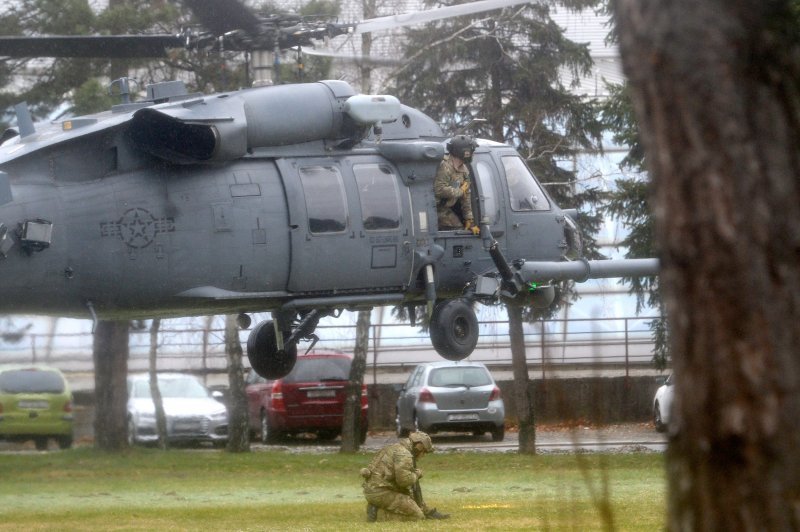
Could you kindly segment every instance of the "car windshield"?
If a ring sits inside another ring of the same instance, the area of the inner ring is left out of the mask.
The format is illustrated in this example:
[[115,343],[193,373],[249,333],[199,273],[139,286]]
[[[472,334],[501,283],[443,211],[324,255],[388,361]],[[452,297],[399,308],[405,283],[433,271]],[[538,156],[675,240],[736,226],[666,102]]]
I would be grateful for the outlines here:
[[348,380],[351,363],[351,359],[344,357],[316,358],[304,358],[298,357],[296,365],[293,369],[282,381],[289,383],[300,382],[337,381]]
[[[163,398],[203,398],[208,397],[208,392],[198,381],[192,378],[158,378],[159,390]],[[132,397],[137,398],[151,398],[149,380],[137,380],[134,384],[132,392]]]
[[488,385],[492,383],[490,375],[484,368],[472,366],[465,366],[463,367],[451,367],[439,368],[432,370],[429,376],[428,385],[436,387],[457,387],[464,386],[471,387]]
[[0,391],[13,394],[24,393],[47,393],[58,394],[65,392],[65,384],[61,376],[57,373],[53,371],[45,371],[33,369],[24,369],[22,370],[13,370],[0,373]]

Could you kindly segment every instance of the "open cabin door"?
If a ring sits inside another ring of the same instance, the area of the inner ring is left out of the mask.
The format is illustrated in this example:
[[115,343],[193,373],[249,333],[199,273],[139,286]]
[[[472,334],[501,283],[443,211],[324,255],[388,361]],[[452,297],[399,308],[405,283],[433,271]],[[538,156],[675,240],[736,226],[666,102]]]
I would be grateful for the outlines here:
[[410,204],[407,194],[401,194],[401,185],[396,170],[382,158],[371,156],[333,160],[329,158],[287,159],[277,161],[285,186],[290,213],[291,265],[288,286],[290,292],[339,292],[373,290],[379,291],[400,290],[407,286],[410,280],[412,261],[410,238]]

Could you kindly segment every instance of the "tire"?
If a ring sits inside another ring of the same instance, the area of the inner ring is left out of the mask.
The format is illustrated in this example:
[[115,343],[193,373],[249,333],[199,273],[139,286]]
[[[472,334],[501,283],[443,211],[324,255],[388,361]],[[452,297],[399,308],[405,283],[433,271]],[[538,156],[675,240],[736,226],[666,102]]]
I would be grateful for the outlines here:
[[46,451],[48,448],[48,438],[46,437],[35,437],[34,440],[35,446],[37,450],[42,451]]
[[[277,339],[274,328],[273,321],[268,320],[258,324],[248,336],[247,347],[247,355],[251,366],[256,373],[269,380],[279,379],[287,375],[293,369],[297,356],[297,345],[292,345],[283,350],[277,350]],[[288,332],[283,334],[288,337]]]
[[462,360],[471,354],[477,344],[479,334],[477,317],[471,305],[464,299],[452,299],[441,302],[435,307],[431,317],[430,330],[430,336],[433,347],[443,358],[453,361]]
[[493,442],[500,442],[504,440],[504,433],[505,433],[503,424],[502,426],[497,427],[491,431],[492,439]]
[[423,432],[427,432],[427,430],[423,429],[420,425],[419,420],[416,414],[416,412],[413,417],[413,430],[416,432],[422,431]]
[[73,444],[73,437],[71,433],[70,435],[66,435],[58,437],[57,440],[59,448],[63,450],[71,448]]
[[402,426],[400,420],[399,411],[396,417],[396,434],[399,438],[403,438],[408,437],[410,431]]
[[660,406],[657,401],[654,406],[653,415],[653,419],[656,432],[665,432],[667,428],[662,419],[660,410]]
[[341,432],[337,430],[322,430],[317,432],[317,439],[320,441],[330,441],[335,439]]
[[262,410],[260,418],[260,439],[263,444],[273,444],[277,442],[279,438],[279,433],[270,427],[268,416],[266,412]]

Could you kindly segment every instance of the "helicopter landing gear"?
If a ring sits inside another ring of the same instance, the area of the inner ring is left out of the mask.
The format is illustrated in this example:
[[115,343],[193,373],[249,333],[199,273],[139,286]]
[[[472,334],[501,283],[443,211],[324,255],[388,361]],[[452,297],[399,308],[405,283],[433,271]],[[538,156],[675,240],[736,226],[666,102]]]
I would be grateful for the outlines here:
[[[297,348],[296,343],[285,343],[283,349],[278,349],[277,335],[273,321],[269,320],[257,325],[249,335],[247,343],[247,354],[251,367],[261,376],[267,379],[278,379],[288,374],[294,366],[297,355]],[[289,336],[287,332],[283,336]]]
[[462,360],[471,354],[477,344],[479,334],[477,316],[469,301],[463,298],[442,301],[434,308],[430,322],[430,335],[433,346],[442,357],[448,360],[455,361]]

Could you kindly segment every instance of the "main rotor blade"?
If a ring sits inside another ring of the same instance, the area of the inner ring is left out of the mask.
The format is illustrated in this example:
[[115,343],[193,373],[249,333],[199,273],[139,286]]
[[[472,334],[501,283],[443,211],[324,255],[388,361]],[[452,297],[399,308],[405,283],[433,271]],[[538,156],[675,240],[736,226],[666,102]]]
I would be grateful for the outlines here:
[[395,65],[403,63],[401,59],[387,57],[371,56],[357,55],[323,49],[318,49],[303,47],[301,48],[302,54],[318,57],[323,57],[341,60],[381,65]]
[[480,1],[428,10],[370,19],[357,23],[353,33],[357,34],[390,29],[424,23],[449,18],[498,9],[505,7],[527,3],[531,3],[531,0],[480,0]]
[[168,48],[184,48],[184,39],[176,35],[119,35],[117,36],[66,36],[24,37],[12,36],[0,37],[0,56],[13,57],[63,57],[86,58],[127,58],[166,57]]
[[221,35],[234,30],[243,30],[252,35],[258,34],[260,19],[246,6],[238,0],[181,0],[185,5],[190,8],[204,27],[215,35]]

